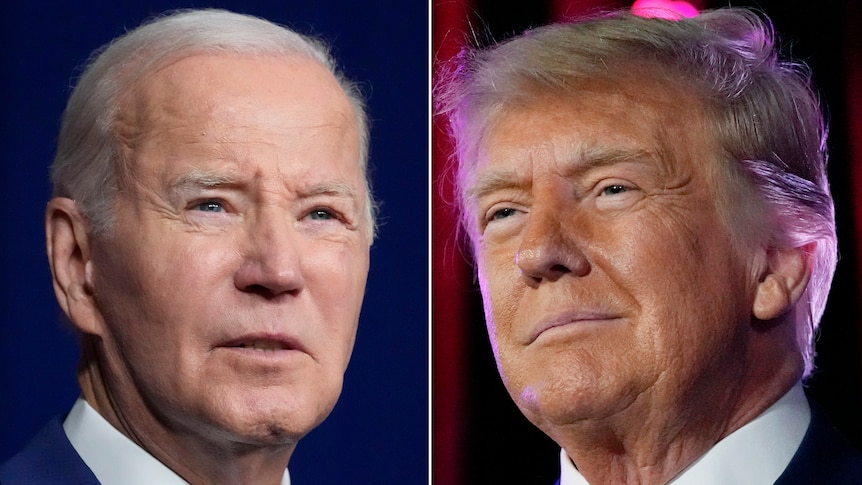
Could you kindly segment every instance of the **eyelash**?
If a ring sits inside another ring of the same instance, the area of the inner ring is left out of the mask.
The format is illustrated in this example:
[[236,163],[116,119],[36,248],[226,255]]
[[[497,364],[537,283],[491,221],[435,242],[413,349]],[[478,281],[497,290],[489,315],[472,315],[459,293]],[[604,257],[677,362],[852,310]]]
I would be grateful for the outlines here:
[[[315,208],[310,211],[308,215],[314,220],[340,220],[340,217],[336,214],[334,210],[326,208]],[[319,218],[313,216],[319,215],[322,214],[326,216],[325,218]]]
[[504,219],[513,215],[516,213],[516,209],[509,207],[504,208],[500,209],[493,212],[488,220],[497,220]]
[[[201,213],[200,217],[221,217],[227,215],[233,212],[233,208],[225,201],[217,198],[209,199],[202,198],[192,202],[187,206],[189,211]],[[349,219],[340,211],[334,207],[326,206],[314,206],[305,212],[302,218],[314,224],[324,224],[338,222],[344,224],[348,224]]]
[[[196,202],[193,206],[193,208],[202,212],[223,212],[226,211],[225,204],[219,201],[215,200],[208,200],[201,202]],[[208,210],[214,206],[218,206],[218,210]]]
[[626,192],[630,190],[626,185],[620,184],[612,184],[605,187],[600,191],[600,195],[606,196],[609,195],[615,195]]

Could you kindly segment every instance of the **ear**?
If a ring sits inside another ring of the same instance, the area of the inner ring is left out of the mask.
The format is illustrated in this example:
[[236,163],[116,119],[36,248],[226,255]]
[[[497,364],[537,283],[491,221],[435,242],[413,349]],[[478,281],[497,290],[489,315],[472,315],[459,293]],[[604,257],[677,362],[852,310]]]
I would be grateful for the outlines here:
[[805,246],[794,248],[784,249],[768,248],[766,256],[766,267],[761,276],[757,286],[752,312],[757,319],[764,321],[774,319],[789,310],[799,299],[805,290],[810,278],[812,266],[812,260],[811,256],[815,243],[811,243]]
[[47,252],[52,273],[54,290],[59,304],[73,325],[84,333],[100,335],[103,327],[101,315],[96,306],[93,289],[93,272],[90,249],[89,224],[75,202],[67,198],[54,198],[48,204],[45,221]]

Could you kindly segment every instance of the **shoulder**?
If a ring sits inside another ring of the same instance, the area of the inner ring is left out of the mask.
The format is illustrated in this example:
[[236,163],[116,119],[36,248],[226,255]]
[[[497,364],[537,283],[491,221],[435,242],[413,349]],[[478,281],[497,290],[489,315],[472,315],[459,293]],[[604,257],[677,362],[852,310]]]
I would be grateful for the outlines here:
[[851,445],[834,426],[826,414],[817,404],[811,402],[811,422],[802,443],[788,466],[776,482],[776,485],[785,485],[819,483],[839,484],[855,484],[862,483],[862,453]]
[[3,485],[55,483],[74,484],[98,484],[98,481],[81,459],[67,438],[62,426],[62,418],[58,416],[44,426],[25,448],[0,466],[0,481]]

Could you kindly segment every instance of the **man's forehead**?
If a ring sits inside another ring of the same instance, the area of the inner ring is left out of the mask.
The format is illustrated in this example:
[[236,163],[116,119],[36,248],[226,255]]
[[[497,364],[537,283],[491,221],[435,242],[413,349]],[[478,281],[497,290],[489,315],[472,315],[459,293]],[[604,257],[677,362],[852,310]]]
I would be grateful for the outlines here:
[[[548,156],[569,162],[583,161],[588,162],[612,159],[628,159],[642,154],[643,150],[631,136],[637,128],[643,128],[643,121],[651,121],[650,107],[633,104],[629,95],[615,90],[606,90],[601,92],[584,91],[575,96],[561,96],[539,95],[532,102],[514,104],[498,111],[485,126],[477,140],[475,152],[475,166],[479,171],[489,166],[505,165],[517,160],[517,165],[540,163]],[[611,119],[604,115],[609,112],[620,112],[621,116]],[[635,116],[631,115],[632,110],[639,113]]]
[[[703,130],[704,114],[690,91],[686,93],[675,93],[670,84],[655,82],[626,86],[615,82],[608,85],[597,83],[583,83],[575,93],[540,92],[508,104],[490,117],[476,143],[471,165],[461,172],[462,193],[468,201],[503,187],[521,187],[529,183],[530,174],[536,168],[546,168],[564,175],[573,175],[593,168],[627,162],[652,164],[659,171],[673,170],[674,161],[693,158],[688,150],[703,149],[711,153],[697,153],[701,157],[713,158],[715,149],[710,137]],[[678,146],[692,141],[696,147]]]
[[359,136],[356,118],[343,90],[328,69],[315,61],[301,58],[247,57],[231,55],[199,55],[182,59],[140,81],[141,89],[132,90],[133,95],[120,112],[115,123],[116,135],[124,152],[125,170],[120,176],[162,186],[190,186],[177,180],[183,178],[200,186],[227,185],[219,180],[252,187],[256,178],[272,186],[281,184],[280,179],[302,178],[304,184],[324,181],[312,175],[316,167],[321,172],[342,171],[346,180],[361,179]]
[[336,129],[344,131],[345,136],[357,131],[357,120],[347,96],[332,73],[324,66],[315,60],[297,56],[285,57],[255,57],[232,54],[198,54],[179,59],[138,80],[128,91],[115,120],[116,135],[121,143],[133,148],[141,138],[149,136],[161,137],[168,130],[186,130],[191,138],[231,129],[241,129],[245,126],[275,130],[308,129]]
[[140,128],[154,115],[168,116],[180,120],[190,120],[195,116],[205,117],[219,110],[236,111],[249,103],[249,93],[268,96],[282,103],[269,109],[256,109],[261,116],[277,108],[283,111],[292,110],[303,113],[319,113],[352,122],[349,100],[331,71],[316,60],[297,55],[283,57],[269,56],[252,56],[228,53],[200,53],[178,58],[143,76],[131,85],[121,105],[117,120],[125,123],[127,129]]

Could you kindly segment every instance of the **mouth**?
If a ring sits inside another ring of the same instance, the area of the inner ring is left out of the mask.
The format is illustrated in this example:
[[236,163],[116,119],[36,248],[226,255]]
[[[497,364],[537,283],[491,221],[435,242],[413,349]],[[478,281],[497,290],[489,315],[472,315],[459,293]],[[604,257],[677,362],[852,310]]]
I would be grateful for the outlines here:
[[295,338],[282,335],[248,335],[224,342],[216,346],[217,348],[240,349],[261,352],[267,352],[271,353],[283,351],[292,351],[294,350],[305,351],[301,344]]
[[607,312],[599,311],[574,311],[572,312],[563,312],[541,320],[539,324],[535,326],[528,339],[528,344],[532,344],[542,336],[548,332],[556,329],[580,327],[586,330],[586,328],[604,325],[622,319],[618,315]]
[[243,342],[239,344],[230,346],[234,348],[243,348],[252,349],[260,351],[269,351],[288,350],[289,348],[282,342],[271,340],[257,339],[247,342]]

